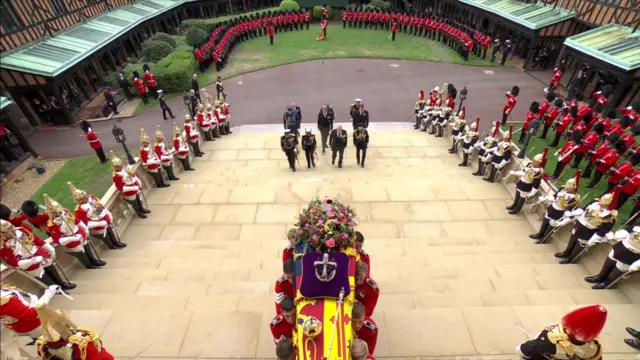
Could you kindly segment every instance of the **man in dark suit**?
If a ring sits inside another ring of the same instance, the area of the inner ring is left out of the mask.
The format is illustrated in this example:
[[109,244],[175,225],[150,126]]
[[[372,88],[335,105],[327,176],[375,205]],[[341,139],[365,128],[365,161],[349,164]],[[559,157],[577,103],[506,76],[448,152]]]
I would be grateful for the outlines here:
[[361,102],[359,105],[359,110],[355,111],[352,117],[353,117],[353,127],[354,131],[356,130],[359,124],[363,125],[365,129],[368,128],[369,122],[369,115],[368,111],[364,109],[364,103]]
[[321,134],[322,148],[322,153],[325,153],[327,146],[327,139],[330,133],[333,128],[333,113],[329,111],[328,106],[324,105],[326,106],[322,106],[321,110],[318,115],[317,125],[318,129]]
[[197,80],[197,75],[198,74],[194,73],[192,79],[192,88],[194,92],[197,99],[201,101],[200,92],[200,88],[199,84]]
[[190,107],[189,107],[191,114],[191,118],[195,118],[196,115],[199,102],[199,98],[194,90],[191,90],[189,95]]
[[164,98],[163,90],[158,90],[157,93],[160,106],[161,107],[164,120],[168,119],[166,115],[167,111],[168,112],[172,120],[173,119],[175,118],[171,110],[168,106]]
[[336,129],[332,130],[330,136],[329,141],[329,145],[332,150],[332,165],[335,165],[336,156],[339,155],[338,162],[338,167],[342,169],[342,165],[344,152],[348,142],[348,138],[347,131],[342,128],[342,125],[338,125]]
[[129,101],[133,99],[133,96],[130,91],[131,85],[131,84],[127,78],[122,74],[124,73],[120,73],[119,72],[118,83],[120,87],[123,91],[126,97]]
[[103,94],[108,107],[112,110],[114,115],[118,115],[119,114],[117,104],[115,99],[109,87],[108,87],[104,90]]

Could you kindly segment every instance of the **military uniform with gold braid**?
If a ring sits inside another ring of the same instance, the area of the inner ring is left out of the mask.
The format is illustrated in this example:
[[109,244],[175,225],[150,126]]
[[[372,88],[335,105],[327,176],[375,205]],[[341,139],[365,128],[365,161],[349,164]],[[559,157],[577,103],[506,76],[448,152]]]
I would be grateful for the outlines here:
[[54,310],[43,304],[37,304],[36,310],[42,324],[43,334],[36,342],[37,351],[42,360],[48,360],[52,359],[61,360],[113,360],[114,358],[103,346],[102,342],[99,337],[93,330],[86,328],[79,328],[72,322],[67,314],[60,310]]
[[603,356],[603,347],[597,338],[606,323],[607,309],[600,305],[592,305],[577,309],[565,315],[559,323],[552,324],[546,327],[533,339],[519,345],[516,349],[517,353],[525,360],[545,360],[549,359],[568,360],[600,360]]
[[312,134],[311,128],[306,128],[305,133],[301,138],[302,149],[305,151],[305,155],[308,167],[309,169],[312,165],[315,169],[315,158],[314,158],[316,147],[316,139],[314,134]]
[[542,165],[545,161],[546,153],[548,150],[548,146],[543,153],[534,156],[533,161],[525,166],[524,170],[512,171],[509,172],[509,176],[519,176],[519,179],[516,185],[516,190],[513,204],[505,208],[513,215],[519,213],[527,199],[533,197],[539,190],[544,172]]
[[28,336],[35,340],[42,335],[42,331],[41,322],[36,311],[37,304],[48,304],[55,294],[64,294],[59,285],[51,285],[45,290],[43,295],[39,298],[35,295],[9,285],[3,285],[0,289],[0,322],[8,329],[12,331],[19,336]]
[[204,155],[204,152],[201,151],[199,145],[200,134],[196,127],[193,123],[191,116],[188,114],[186,109],[182,111],[184,111],[184,130],[189,143],[192,146],[195,157],[200,157]]
[[425,108],[427,104],[424,97],[424,91],[420,89],[418,100],[415,104],[415,107],[414,112],[415,110],[416,123],[414,127],[415,129],[419,129],[420,127],[422,116],[423,118]]
[[463,161],[458,165],[465,168],[468,164],[468,159],[476,144],[479,137],[478,127],[479,127],[480,118],[477,118],[475,123],[472,123],[462,137],[458,136],[463,143],[462,147],[463,153]]
[[[354,98],[354,103],[351,104],[349,112],[350,116],[350,122],[354,123],[353,122],[353,114],[359,110],[360,103],[363,101],[361,99],[357,98],[355,100]],[[355,131],[355,128],[354,129]]]
[[140,155],[141,162],[144,166],[145,169],[153,179],[157,187],[160,188],[168,187],[171,186],[164,181],[164,177],[161,170],[161,161],[154,149],[151,145],[150,140],[146,133],[144,129],[141,129],[140,142],[141,142]]
[[113,152],[111,152],[112,158],[111,163],[114,170],[112,174],[112,180],[117,189],[122,193],[124,200],[132,206],[138,217],[143,218],[147,218],[146,214],[152,213],[151,211],[144,208],[141,198],[143,196],[142,189],[142,183],[140,180],[129,167],[124,164]]
[[476,172],[472,173],[472,175],[477,176],[484,176],[485,172],[486,166],[491,163],[491,159],[493,155],[493,152],[497,149],[498,141],[497,134],[499,130],[499,123],[496,123],[493,133],[486,136],[482,142],[476,142],[475,146],[473,147],[477,149],[478,167]]
[[513,130],[513,125],[511,125],[508,133],[503,135],[502,141],[499,142],[496,149],[493,153],[491,157],[491,168],[489,177],[485,177],[484,180],[490,182],[495,182],[499,171],[503,168],[510,162],[512,154],[512,150],[513,146],[511,141]]
[[176,158],[181,162],[184,171],[193,171],[196,170],[192,168],[190,162],[190,151],[187,139],[185,134],[179,128],[176,123],[174,123],[173,130],[174,135],[173,140],[173,147],[176,153]]
[[71,191],[73,197],[77,204],[74,214],[77,220],[85,224],[88,228],[91,234],[99,235],[103,240],[106,246],[111,249],[124,248],[128,244],[121,242],[118,234],[113,226],[113,217],[111,213],[100,201],[97,197],[88,194],[84,191],[78,189],[70,182],[67,183]]
[[[563,188],[558,189],[554,195],[543,196],[539,197],[538,203],[548,203],[546,210],[544,219],[539,230],[536,234],[529,235],[530,238],[537,240],[537,244],[543,243],[548,239],[552,232],[574,220],[574,213],[582,197],[578,193],[581,170],[578,170],[575,176],[566,182]],[[578,209],[577,216],[583,211]]]
[[455,115],[451,131],[452,139],[452,147],[448,151],[452,154],[457,153],[458,147],[458,143],[463,139],[465,134],[467,130],[467,122],[465,116],[465,109],[463,108],[456,117]]
[[596,243],[608,241],[613,246],[606,259],[599,274],[592,276],[586,277],[585,281],[596,284],[592,289],[606,289],[626,274],[640,271],[640,226],[633,226],[631,233],[623,229],[616,232],[608,232],[604,239],[600,239],[589,243],[588,246],[592,246]]
[[281,147],[282,151],[286,154],[288,161],[290,169],[294,172],[296,171],[295,164],[297,156],[297,147],[298,143],[297,138],[289,129],[284,130],[285,135],[281,136]]
[[444,128],[447,126],[451,113],[454,110],[449,106],[448,97],[450,90],[450,84],[444,83],[440,93],[440,114],[436,116],[436,122],[431,134],[435,134],[435,137],[444,137]]
[[573,212],[577,217],[577,221],[571,232],[571,236],[565,250],[554,255],[560,259],[560,264],[565,264],[572,263],[588,246],[602,240],[613,228],[616,222],[618,213],[615,209],[618,191],[615,195],[608,193],[588,205],[583,209],[578,209]]
[[169,180],[176,181],[180,179],[176,177],[173,166],[173,155],[165,142],[165,138],[160,125],[158,125],[155,133],[156,141],[154,147],[154,151],[161,161],[162,168],[163,168],[167,175]]
[[54,243],[64,246],[68,251],[67,253],[75,257],[88,269],[92,269],[106,265],[106,262],[100,260],[93,248],[89,238],[89,230],[83,222],[76,220],[75,216],[57,202],[52,199],[46,194],[44,194],[45,206],[47,212],[50,218],[47,224],[47,231],[50,235]]

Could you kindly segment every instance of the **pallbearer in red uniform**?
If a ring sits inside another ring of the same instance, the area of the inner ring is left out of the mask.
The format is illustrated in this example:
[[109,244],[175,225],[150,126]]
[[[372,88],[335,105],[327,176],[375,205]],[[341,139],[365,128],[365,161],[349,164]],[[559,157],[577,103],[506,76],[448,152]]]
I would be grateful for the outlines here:
[[544,173],[544,169],[542,166],[546,159],[548,148],[547,146],[542,154],[535,155],[531,163],[526,165],[523,170],[513,171],[513,170],[509,172],[509,176],[518,176],[519,179],[516,185],[516,191],[514,201],[510,206],[506,207],[510,215],[518,214],[528,199],[536,195],[539,190]]
[[106,265],[106,262],[99,259],[88,239],[89,234],[89,230],[85,224],[77,220],[68,210],[64,208],[57,202],[52,199],[46,194],[44,194],[45,206],[50,219],[47,224],[47,229],[54,243],[67,248],[67,253],[75,257],[88,269],[94,269]]
[[10,223],[4,220],[0,220],[0,257],[6,265],[19,269],[37,278],[49,285],[57,284],[66,290],[75,288],[76,285],[69,283],[62,278],[53,264],[55,260],[56,254],[52,245],[44,241],[24,228],[14,226]]
[[146,171],[150,174],[158,188],[163,188],[171,186],[165,183],[163,175],[161,171],[161,160],[159,159],[150,143],[150,140],[145,131],[141,128],[140,142],[141,140],[140,157],[141,161]]
[[370,353],[367,343],[363,340],[359,339],[355,339],[351,348],[351,359],[354,360],[376,360]]
[[111,249],[124,248],[127,244],[120,241],[120,237],[113,226],[113,218],[111,213],[100,201],[97,197],[88,194],[84,191],[78,189],[70,182],[67,183],[71,191],[73,198],[78,204],[75,209],[75,214],[76,220],[85,224],[89,230],[90,234],[94,234],[103,238],[105,245]]
[[378,327],[371,317],[365,314],[365,306],[359,302],[353,304],[352,317],[352,327],[358,339],[365,341],[368,346],[369,353],[373,355],[377,343],[378,333]]
[[147,82],[148,89],[150,90],[152,96],[156,99],[158,98],[157,89],[158,88],[156,79],[154,74],[150,71],[150,67],[146,64],[144,64],[143,67],[144,74],[143,76],[144,78]]
[[43,334],[36,343],[36,347],[38,354],[42,360],[58,359],[67,360],[113,360],[114,358],[104,347],[98,335],[92,330],[88,328],[79,328],[70,320],[69,315],[60,310],[55,311],[44,304],[38,304],[36,307],[37,314],[41,321],[43,329]]
[[36,311],[36,306],[40,304],[48,304],[53,297],[59,293],[63,293],[60,286],[56,285],[51,285],[45,290],[43,295],[39,298],[35,295],[9,285],[3,285],[0,289],[0,322],[8,329],[12,331],[19,336],[28,336],[35,340],[43,334],[41,322]]
[[193,149],[194,155],[196,157],[200,157],[204,155],[204,152],[200,151],[199,142],[200,137],[199,133],[194,124],[190,115],[188,114],[186,108],[184,111],[184,130],[189,143]]
[[112,151],[112,166],[114,170],[112,177],[113,182],[117,189],[122,193],[124,200],[132,206],[139,218],[147,218],[147,214],[151,213],[151,211],[145,208],[142,202],[142,196],[144,196],[142,192],[142,184],[140,180],[129,167],[124,165],[121,159],[117,158]]
[[88,140],[91,147],[96,153],[101,163],[105,163],[108,161],[105,154],[102,146],[99,140],[97,134],[93,130],[90,124],[85,120],[80,123],[81,128],[85,134],[85,138]]
[[295,299],[295,292],[293,284],[294,272],[294,259],[290,259],[283,263],[283,275],[276,281],[274,293],[275,293],[275,300],[276,314],[282,313],[282,302],[286,299]]
[[516,349],[517,353],[525,360],[560,359],[581,360],[601,360],[603,355],[603,348],[597,338],[604,327],[607,316],[607,311],[602,305],[592,305],[575,310],[565,315],[559,323],[552,324],[546,327],[533,339],[519,345]]
[[156,141],[154,145],[154,151],[157,157],[160,159],[162,167],[167,174],[169,179],[175,181],[180,180],[175,175],[173,164],[173,155],[165,142],[165,139],[160,125],[158,125],[155,133]]
[[380,294],[379,288],[376,282],[368,276],[370,270],[368,265],[363,261],[358,261],[356,265],[356,300],[365,306],[365,315],[370,316],[373,314]]
[[188,142],[179,127],[174,123],[173,131],[174,135],[173,143],[173,147],[176,153],[176,158],[181,162],[184,171],[191,171],[196,170],[191,167],[190,160],[190,152]]
[[506,123],[508,115],[512,112],[515,107],[517,103],[517,97],[519,94],[519,87],[517,86],[513,86],[511,91],[506,93],[507,101],[504,107],[503,108],[503,113],[501,123],[503,127]]
[[587,188],[594,188],[605,174],[609,172],[609,170],[613,168],[619,159],[622,154],[626,151],[626,145],[624,141],[618,140],[614,145],[612,149],[608,149],[601,158],[597,159],[594,164],[596,170],[593,177],[591,181],[587,186]]
[[368,270],[366,275],[369,276],[370,274],[371,264],[370,259],[370,255],[363,249],[364,237],[361,232],[357,231],[355,233],[355,239],[354,246],[355,248],[358,252],[359,257],[359,261],[360,261],[364,262],[367,266],[367,270]]
[[138,72],[134,71],[133,73],[134,79],[131,83],[132,85],[136,86],[144,104],[148,104],[147,92],[147,88],[145,84],[143,79],[141,79]]
[[293,332],[296,321],[296,312],[293,299],[284,299],[281,303],[282,312],[275,317],[270,324],[270,328],[275,344],[278,344],[283,338],[293,339]]

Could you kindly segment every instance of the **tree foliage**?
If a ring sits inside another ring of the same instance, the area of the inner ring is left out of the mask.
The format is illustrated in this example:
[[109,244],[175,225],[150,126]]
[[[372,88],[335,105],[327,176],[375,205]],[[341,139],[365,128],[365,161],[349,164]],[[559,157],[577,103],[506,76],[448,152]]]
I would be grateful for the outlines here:
[[172,53],[173,49],[168,43],[161,41],[148,39],[142,45],[142,54],[146,62],[156,62]]
[[207,32],[196,26],[192,26],[186,30],[186,40],[188,45],[194,48],[196,48],[207,42],[209,36]]
[[279,9],[282,10],[293,10],[298,11],[300,8],[299,4],[296,2],[292,0],[283,0],[280,4]]
[[170,35],[166,33],[162,32],[158,32],[149,38],[148,40],[160,41],[164,42],[168,44],[174,49],[176,48],[177,44],[176,40]]

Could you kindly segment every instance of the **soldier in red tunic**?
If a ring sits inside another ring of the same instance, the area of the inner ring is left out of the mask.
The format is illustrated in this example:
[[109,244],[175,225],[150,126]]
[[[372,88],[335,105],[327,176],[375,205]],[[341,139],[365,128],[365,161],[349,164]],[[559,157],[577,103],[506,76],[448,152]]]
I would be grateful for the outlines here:
[[[0,204],[0,219],[8,222],[15,227],[24,227],[27,231],[31,232],[32,230],[31,226],[30,226],[24,222],[28,219],[25,214],[11,209],[4,204]],[[11,216],[15,213],[16,216]]]
[[81,128],[85,134],[85,138],[88,140],[91,147],[96,153],[101,163],[105,163],[108,161],[105,154],[102,146],[99,140],[97,134],[93,130],[89,123],[85,120],[80,123]]
[[503,108],[503,113],[501,123],[503,127],[506,123],[508,115],[512,112],[515,107],[517,103],[517,97],[519,94],[519,87],[517,86],[513,86],[511,91],[506,93],[507,101],[504,107]]
[[173,133],[174,131],[173,147],[176,153],[176,158],[181,162],[184,171],[193,171],[196,170],[192,168],[190,162],[190,152],[188,142],[182,132],[174,121]]
[[35,308],[42,324],[43,334],[36,342],[37,351],[42,360],[58,359],[105,360],[114,360],[114,358],[104,347],[98,335],[90,329],[86,328],[79,328],[72,322],[67,314],[60,310],[55,311],[44,304],[38,304]]
[[579,147],[583,137],[582,131],[574,131],[571,135],[571,140],[566,143],[562,148],[558,150],[555,154],[558,158],[557,164],[555,169],[550,179],[555,179],[559,178],[563,170],[571,161],[573,157],[575,152]]
[[276,355],[278,360],[296,360],[296,349],[293,344],[292,339],[284,338],[278,342],[276,346]]
[[42,331],[41,322],[36,311],[37,304],[48,304],[55,294],[63,293],[60,286],[56,285],[49,286],[44,292],[44,294],[39,298],[35,295],[9,285],[3,285],[0,289],[0,316],[2,324],[8,329],[12,331],[19,336],[28,336],[35,340],[42,335]]
[[377,283],[369,277],[369,266],[363,261],[359,261],[356,265],[356,300],[365,306],[365,314],[370,317],[373,313],[379,297],[380,292]]
[[282,301],[286,299],[295,299],[295,292],[293,284],[294,272],[294,259],[290,259],[283,263],[283,274],[276,282],[274,291],[275,295],[275,299],[276,313],[278,314],[282,312]]
[[609,170],[613,168],[620,157],[626,150],[626,145],[624,141],[619,140],[619,141],[615,143],[613,149],[609,149],[601,158],[597,159],[594,163],[596,170],[594,175],[591,181],[587,186],[587,188],[594,188],[602,178],[604,174],[609,172]]
[[277,315],[270,324],[270,329],[276,345],[284,338],[293,339],[293,334],[296,318],[295,306],[293,299],[284,299],[281,304],[282,312]]
[[636,100],[632,105],[622,109],[620,109],[620,112],[622,116],[626,116],[630,118],[630,126],[634,126],[640,117],[639,113],[640,111],[640,100]]
[[120,237],[113,226],[113,217],[110,211],[102,204],[98,198],[93,195],[89,195],[85,191],[77,189],[71,182],[67,183],[71,191],[73,198],[78,204],[75,209],[75,214],[76,220],[85,224],[91,233],[99,236],[103,238],[105,245],[111,249],[123,248],[128,245],[120,241]]
[[607,192],[609,192],[615,188],[622,180],[626,180],[634,171],[634,166],[640,163],[640,153],[631,153],[629,156],[628,161],[625,161],[617,165],[616,167],[609,170],[609,175],[607,187]]
[[352,317],[352,327],[358,339],[365,341],[368,346],[369,353],[373,355],[377,343],[378,333],[378,328],[373,319],[365,314],[365,306],[359,302],[353,304]]
[[560,81],[563,75],[564,71],[564,60],[563,63],[556,65],[556,66],[553,71],[553,75],[549,85],[545,90],[545,92],[552,93],[557,85]]
[[197,60],[199,64],[200,71],[203,73],[206,71],[205,58],[202,51],[198,48],[196,48],[196,50],[194,52]]
[[158,88],[156,79],[154,74],[150,71],[150,66],[149,68],[148,64],[144,64],[143,67],[144,74],[143,76],[144,78],[147,82],[147,87],[148,87],[150,91],[152,96],[156,99],[158,98],[157,89]]
[[357,231],[355,233],[355,240],[354,245],[356,250],[357,250],[360,257],[360,261],[362,261],[367,264],[368,269],[366,270],[368,270],[366,275],[369,276],[371,267],[370,262],[370,256],[365,251],[362,247],[364,242],[364,237],[361,232]]
[[290,259],[294,259],[294,255],[295,243],[297,233],[297,229],[293,228],[292,228],[288,231],[287,235],[287,238],[289,242],[289,246],[288,244],[283,251],[282,260],[283,260],[283,264],[285,263]]
[[558,146],[560,139],[565,132],[568,128],[573,122],[573,120],[577,114],[578,109],[574,106],[570,111],[568,107],[564,107],[562,111],[561,118],[555,125],[555,129],[556,133],[555,134],[554,139],[550,145],[550,147],[554,147]]
[[561,113],[564,103],[562,99],[554,99],[553,102],[554,107],[550,110],[548,114],[544,115],[543,119],[544,121],[543,131],[539,139],[545,139],[549,130],[556,120]]
[[351,348],[351,360],[375,360],[375,358],[370,354],[367,343],[363,340],[359,339],[355,339]]
[[135,86],[136,86],[144,104],[148,104],[147,91],[146,85],[142,79],[140,79],[139,75],[140,74],[136,71],[133,72],[134,79],[135,80],[130,83]]
[[21,206],[22,214],[24,214],[28,222],[36,228],[43,232],[47,235],[47,224],[49,220],[48,213],[44,212],[45,208],[34,201],[30,200],[25,200]]
[[160,125],[158,125],[155,133],[156,141],[154,145],[154,151],[157,156],[160,160],[162,167],[168,176],[169,180],[176,181],[180,179],[175,176],[173,165],[173,155],[165,142],[165,139]]
[[139,178],[135,175],[131,169],[124,165],[121,159],[117,158],[112,151],[112,166],[114,170],[112,174],[112,180],[117,189],[122,193],[124,200],[132,206],[139,218],[147,218],[147,214],[152,212],[144,207],[141,198],[143,196],[142,189],[142,184]]
[[184,116],[184,131],[189,142],[193,149],[194,155],[196,157],[201,157],[205,154],[199,149],[199,143],[200,135],[194,124],[190,115],[188,114],[186,108],[184,111],[185,115]]
[[141,140],[140,156],[141,162],[145,169],[150,175],[153,179],[155,183],[158,188],[163,188],[171,186],[165,183],[163,175],[161,171],[161,161],[159,157],[158,157],[150,143],[150,140],[143,129],[141,129],[141,133],[140,142]]

